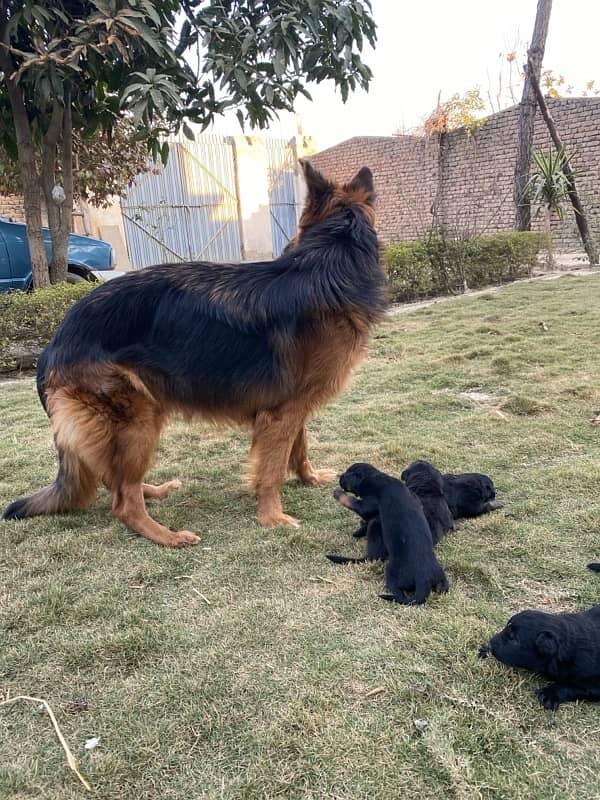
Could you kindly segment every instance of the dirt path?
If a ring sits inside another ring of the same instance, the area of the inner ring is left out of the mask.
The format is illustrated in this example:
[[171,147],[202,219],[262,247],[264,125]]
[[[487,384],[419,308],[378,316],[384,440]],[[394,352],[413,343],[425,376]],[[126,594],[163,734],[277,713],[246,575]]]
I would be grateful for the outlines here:
[[474,297],[499,291],[507,287],[529,282],[547,280],[553,280],[565,276],[583,277],[596,274],[600,274],[600,269],[587,269],[583,268],[544,273],[528,278],[520,279],[512,282],[476,290],[470,290],[462,294],[456,295],[448,295],[434,298],[413,303],[399,304],[394,304],[388,313],[393,314],[397,314],[406,313],[416,309],[468,297]]

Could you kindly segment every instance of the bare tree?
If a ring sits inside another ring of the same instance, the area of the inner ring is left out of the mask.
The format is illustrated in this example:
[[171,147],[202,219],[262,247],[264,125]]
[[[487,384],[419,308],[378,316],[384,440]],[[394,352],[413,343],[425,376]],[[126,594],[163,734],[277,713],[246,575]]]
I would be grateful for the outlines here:
[[531,77],[533,73],[539,82],[552,5],[552,0],[538,0],[536,16],[531,44],[528,53],[528,61],[531,67],[526,73],[519,113],[517,141],[517,156],[515,169],[514,198],[516,209],[515,228],[520,231],[529,230],[531,225],[531,211],[529,202],[525,195],[525,188],[528,183],[532,152],[535,115],[537,102]]

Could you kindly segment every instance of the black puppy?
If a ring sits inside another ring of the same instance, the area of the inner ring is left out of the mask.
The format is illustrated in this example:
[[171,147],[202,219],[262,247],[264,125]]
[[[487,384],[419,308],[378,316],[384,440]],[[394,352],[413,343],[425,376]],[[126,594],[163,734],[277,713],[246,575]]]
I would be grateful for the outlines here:
[[381,560],[385,561],[388,557],[388,552],[383,540],[381,524],[379,518],[379,503],[374,497],[355,498],[338,487],[334,490],[333,495],[343,506],[352,510],[361,517],[361,524],[359,528],[353,535],[356,537],[367,536],[367,549],[366,556],[362,558],[354,558],[333,554],[327,554],[328,559],[337,564],[355,563],[364,563],[368,561]]
[[376,501],[379,514],[368,523],[368,532],[380,525],[382,541],[388,555],[385,571],[386,584],[391,594],[379,595],[384,599],[407,605],[423,604],[432,590],[443,592],[448,591],[448,581],[442,566],[435,557],[431,533],[420,502],[409,490],[403,482],[384,473],[365,463],[355,463],[340,478],[340,484],[343,490],[368,500],[369,509],[373,507],[372,500]]
[[563,703],[580,699],[600,700],[600,604],[584,612],[554,614],[530,610],[524,611],[512,617],[505,628],[493,637],[478,653],[484,658],[490,653],[500,662],[509,666],[528,669],[548,676],[555,682],[539,689],[536,696],[546,709],[555,710]]
[[465,517],[475,517],[503,507],[503,503],[495,499],[496,495],[495,488],[492,480],[487,475],[476,473],[453,474],[449,473],[443,475],[443,489],[446,500],[454,519]]
[[415,461],[401,473],[401,478],[412,493],[418,497],[422,504],[424,513],[430,528],[433,540],[434,547],[448,531],[454,530],[454,519],[445,497],[442,474],[430,463],[426,461]]

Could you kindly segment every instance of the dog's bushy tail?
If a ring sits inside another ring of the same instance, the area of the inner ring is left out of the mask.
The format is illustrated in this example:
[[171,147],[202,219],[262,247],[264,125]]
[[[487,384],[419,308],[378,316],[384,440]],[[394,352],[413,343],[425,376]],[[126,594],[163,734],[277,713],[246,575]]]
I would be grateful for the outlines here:
[[54,482],[30,496],[18,499],[12,503],[5,509],[2,518],[7,520],[24,518],[38,515],[59,513],[87,507],[95,497],[97,482],[93,473],[87,468],[83,462],[74,455],[59,448],[58,452],[59,460],[58,474]]
[[600,572],[600,562],[592,562],[587,564],[588,569],[589,569],[595,572]]

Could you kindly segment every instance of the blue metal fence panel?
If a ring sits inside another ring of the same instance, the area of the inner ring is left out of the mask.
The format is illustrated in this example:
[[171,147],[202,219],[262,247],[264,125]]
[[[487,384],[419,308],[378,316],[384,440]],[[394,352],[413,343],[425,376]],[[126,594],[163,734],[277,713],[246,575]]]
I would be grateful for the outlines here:
[[195,142],[179,140],[170,142],[170,154],[167,165],[139,177],[121,202],[130,261],[135,269],[158,263],[203,260],[223,262],[240,260],[242,254],[235,174],[233,143],[232,138],[213,135],[201,135]]
[[297,224],[296,193],[295,189],[297,164],[295,140],[277,139],[266,139],[269,176],[269,202],[273,248],[273,256],[277,258],[295,234]]

